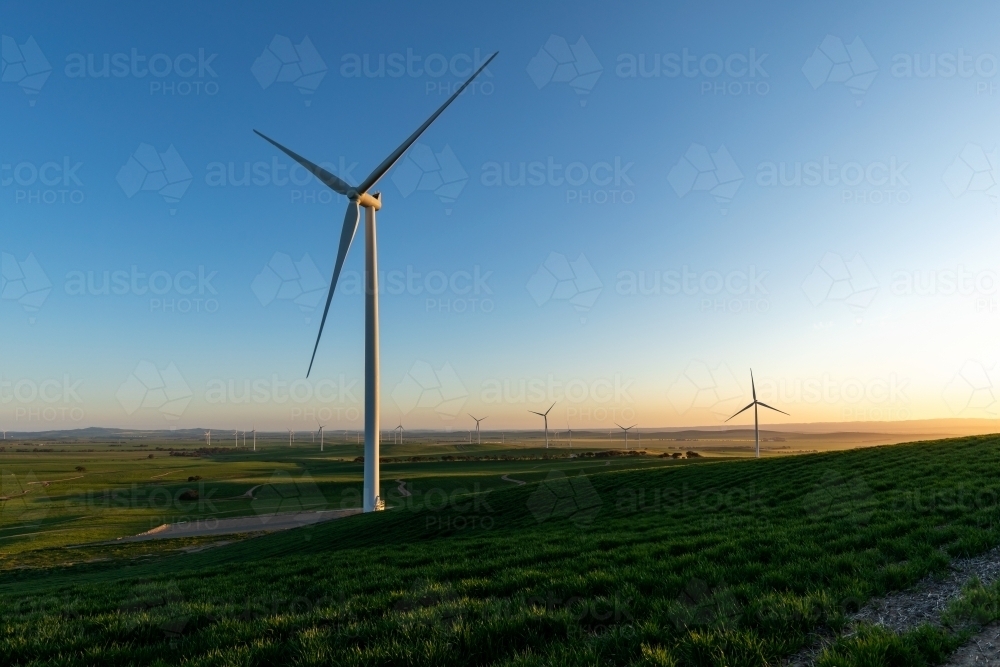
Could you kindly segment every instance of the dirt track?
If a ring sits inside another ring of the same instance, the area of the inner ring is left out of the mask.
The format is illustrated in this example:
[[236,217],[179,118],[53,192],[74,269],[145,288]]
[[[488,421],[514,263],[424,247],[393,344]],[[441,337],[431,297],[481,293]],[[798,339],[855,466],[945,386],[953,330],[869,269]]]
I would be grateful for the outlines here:
[[266,514],[254,516],[225,519],[206,519],[170,524],[165,524],[135,536],[119,538],[115,543],[141,541],[172,538],[259,532],[274,532],[332,520],[360,513],[360,508],[359,509],[336,510]]

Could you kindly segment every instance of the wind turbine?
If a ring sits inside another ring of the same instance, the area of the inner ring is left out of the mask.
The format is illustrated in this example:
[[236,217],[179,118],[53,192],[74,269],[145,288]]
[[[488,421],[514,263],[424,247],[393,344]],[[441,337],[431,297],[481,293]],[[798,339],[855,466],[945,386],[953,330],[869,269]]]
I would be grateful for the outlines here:
[[481,445],[480,426],[480,422],[484,420],[489,417],[477,418],[470,414],[468,415],[476,421],[477,445]]
[[569,444],[571,450],[572,448],[572,430],[568,423],[567,426],[569,437]]
[[206,436],[207,446],[211,448],[211,430],[207,430],[206,432]]
[[325,451],[324,450],[324,425],[320,424],[319,423],[318,433],[320,437],[321,441],[321,452]]
[[234,433],[235,445],[236,449],[239,449],[239,434],[238,430],[234,429]]
[[620,425],[615,422],[616,426],[623,430],[625,435],[625,446],[626,452],[628,449],[628,441],[627,439],[628,435],[628,431],[636,426],[635,424],[628,427],[624,427]]
[[549,447],[548,435],[547,418],[549,413],[556,403],[554,402],[546,412],[542,413],[534,411],[529,411],[536,415],[543,416],[545,423],[545,446],[547,450]]
[[253,451],[256,451],[256,434],[255,425],[254,425],[251,432],[253,437]]
[[382,207],[381,194],[369,192],[420,136],[487,66],[496,57],[496,52],[412,134],[384,160],[360,185],[353,187],[340,178],[255,130],[257,134],[303,166],[327,186],[349,200],[341,233],[337,256],[321,323],[307,373],[307,378],[311,371],[332,299],[343,265],[359,224],[361,206],[365,209],[366,267],[365,274],[366,311],[365,316],[365,432],[363,510],[368,513],[385,507],[379,495],[380,396],[379,379],[379,347],[378,280],[375,212]]
[[751,381],[753,401],[748,405],[733,415],[725,421],[727,422],[750,407],[754,407],[755,429],[755,458],[760,458],[759,439],[759,434],[758,405],[789,416],[789,413],[784,412],[757,400],[751,368]]
[[[399,424],[394,430],[395,433],[398,434],[398,444],[402,444],[402,437],[403,427],[401,423],[401,417]],[[395,437],[394,440],[395,442]]]
[[293,431],[292,429],[288,429],[289,437],[289,447],[291,447],[293,442]]

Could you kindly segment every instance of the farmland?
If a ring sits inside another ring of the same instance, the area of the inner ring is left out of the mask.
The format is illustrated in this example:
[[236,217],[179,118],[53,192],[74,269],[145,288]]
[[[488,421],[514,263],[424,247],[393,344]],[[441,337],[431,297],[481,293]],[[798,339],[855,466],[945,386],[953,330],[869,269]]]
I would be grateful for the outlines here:
[[[926,575],[943,571],[951,558],[981,553],[1000,543],[1000,439],[984,436],[900,446],[754,460],[640,458],[413,462],[384,464],[383,481],[407,478],[412,495],[391,497],[393,509],[258,537],[177,545],[142,543],[101,547],[68,563],[65,537],[12,538],[11,563],[0,587],[0,603],[7,612],[0,636],[0,659],[6,664],[383,664],[442,665],[621,664],[766,665],[845,627],[849,613],[874,596],[909,587]],[[954,645],[958,634],[884,638],[875,629],[836,644],[820,657],[819,664],[932,664]],[[209,475],[220,497],[234,496],[274,474],[276,454],[269,451],[220,461],[172,457],[179,489],[199,466],[221,466]],[[323,501],[336,506],[361,472],[344,445],[307,467]],[[142,507],[124,511],[119,529],[145,528],[157,513]],[[21,521],[59,531],[68,509]],[[113,469],[125,453],[83,463],[87,470]],[[286,485],[302,478],[305,462],[288,458]],[[110,535],[95,523],[71,539]],[[39,479],[73,471],[33,466]],[[233,501],[232,513],[254,511]],[[155,457],[143,465],[168,465]],[[505,483],[504,475],[527,483]]]

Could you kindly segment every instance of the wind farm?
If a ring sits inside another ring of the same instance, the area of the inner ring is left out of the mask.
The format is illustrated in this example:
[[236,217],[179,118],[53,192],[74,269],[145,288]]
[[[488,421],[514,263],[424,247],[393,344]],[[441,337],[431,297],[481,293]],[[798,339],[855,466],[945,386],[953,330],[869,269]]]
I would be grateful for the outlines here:
[[388,3],[378,0],[352,10],[334,3],[6,4],[2,36],[0,202],[6,232],[0,241],[0,666],[263,665],[457,667],[962,667],[1000,663],[1000,366],[995,355],[1000,293],[995,248],[999,161],[996,145],[997,8],[987,3],[806,3],[790,7],[692,3]]

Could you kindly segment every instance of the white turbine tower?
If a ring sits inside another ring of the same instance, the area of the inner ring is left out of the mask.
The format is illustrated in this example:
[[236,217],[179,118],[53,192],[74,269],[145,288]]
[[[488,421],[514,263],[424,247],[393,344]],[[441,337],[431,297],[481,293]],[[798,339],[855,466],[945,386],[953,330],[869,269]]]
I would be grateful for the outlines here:
[[625,446],[626,452],[628,449],[628,431],[636,426],[635,424],[628,427],[624,427],[620,425],[615,422],[618,427],[624,431],[625,437]]
[[294,433],[292,429],[288,429],[289,437],[289,447],[292,447],[293,439],[293,433]]
[[255,425],[254,425],[251,432],[253,437],[253,451],[256,451],[256,432]]
[[234,435],[235,445],[236,449],[239,449],[239,434],[238,430],[234,429]]
[[543,417],[545,426],[545,446],[547,450],[549,447],[548,432],[547,417],[549,413],[556,403],[554,402],[546,412],[542,413],[534,411],[528,411],[532,413]]
[[207,446],[211,448],[211,430],[207,430],[205,435],[206,435]]
[[[401,418],[398,426],[394,430],[394,435],[398,435],[398,444],[402,444],[402,439],[403,427],[401,423]],[[397,442],[397,438],[394,438],[394,442]]]
[[324,450],[324,432],[325,426],[319,423],[318,433],[320,437],[321,443],[321,452],[325,451]]
[[329,290],[315,345],[307,372],[307,378],[311,371],[332,299],[345,259],[358,227],[361,207],[365,209],[366,264],[365,275],[366,308],[365,317],[365,433],[363,511],[368,512],[381,509],[385,506],[379,495],[379,426],[380,420],[378,279],[375,212],[382,207],[381,194],[369,192],[432,123],[497,56],[495,52],[465,83],[412,134],[381,163],[360,185],[353,187],[342,179],[255,130],[256,133],[303,166],[327,186],[349,200],[340,238],[339,246]]
[[489,417],[477,418],[470,414],[468,415],[476,421],[477,445],[481,445],[480,422],[484,420]]
[[753,401],[748,405],[733,415],[725,421],[727,422],[750,407],[754,407],[755,429],[755,458],[760,458],[759,437],[759,423],[757,405],[761,406],[783,414],[788,415],[789,413],[784,412],[757,400],[751,368],[751,381]]

